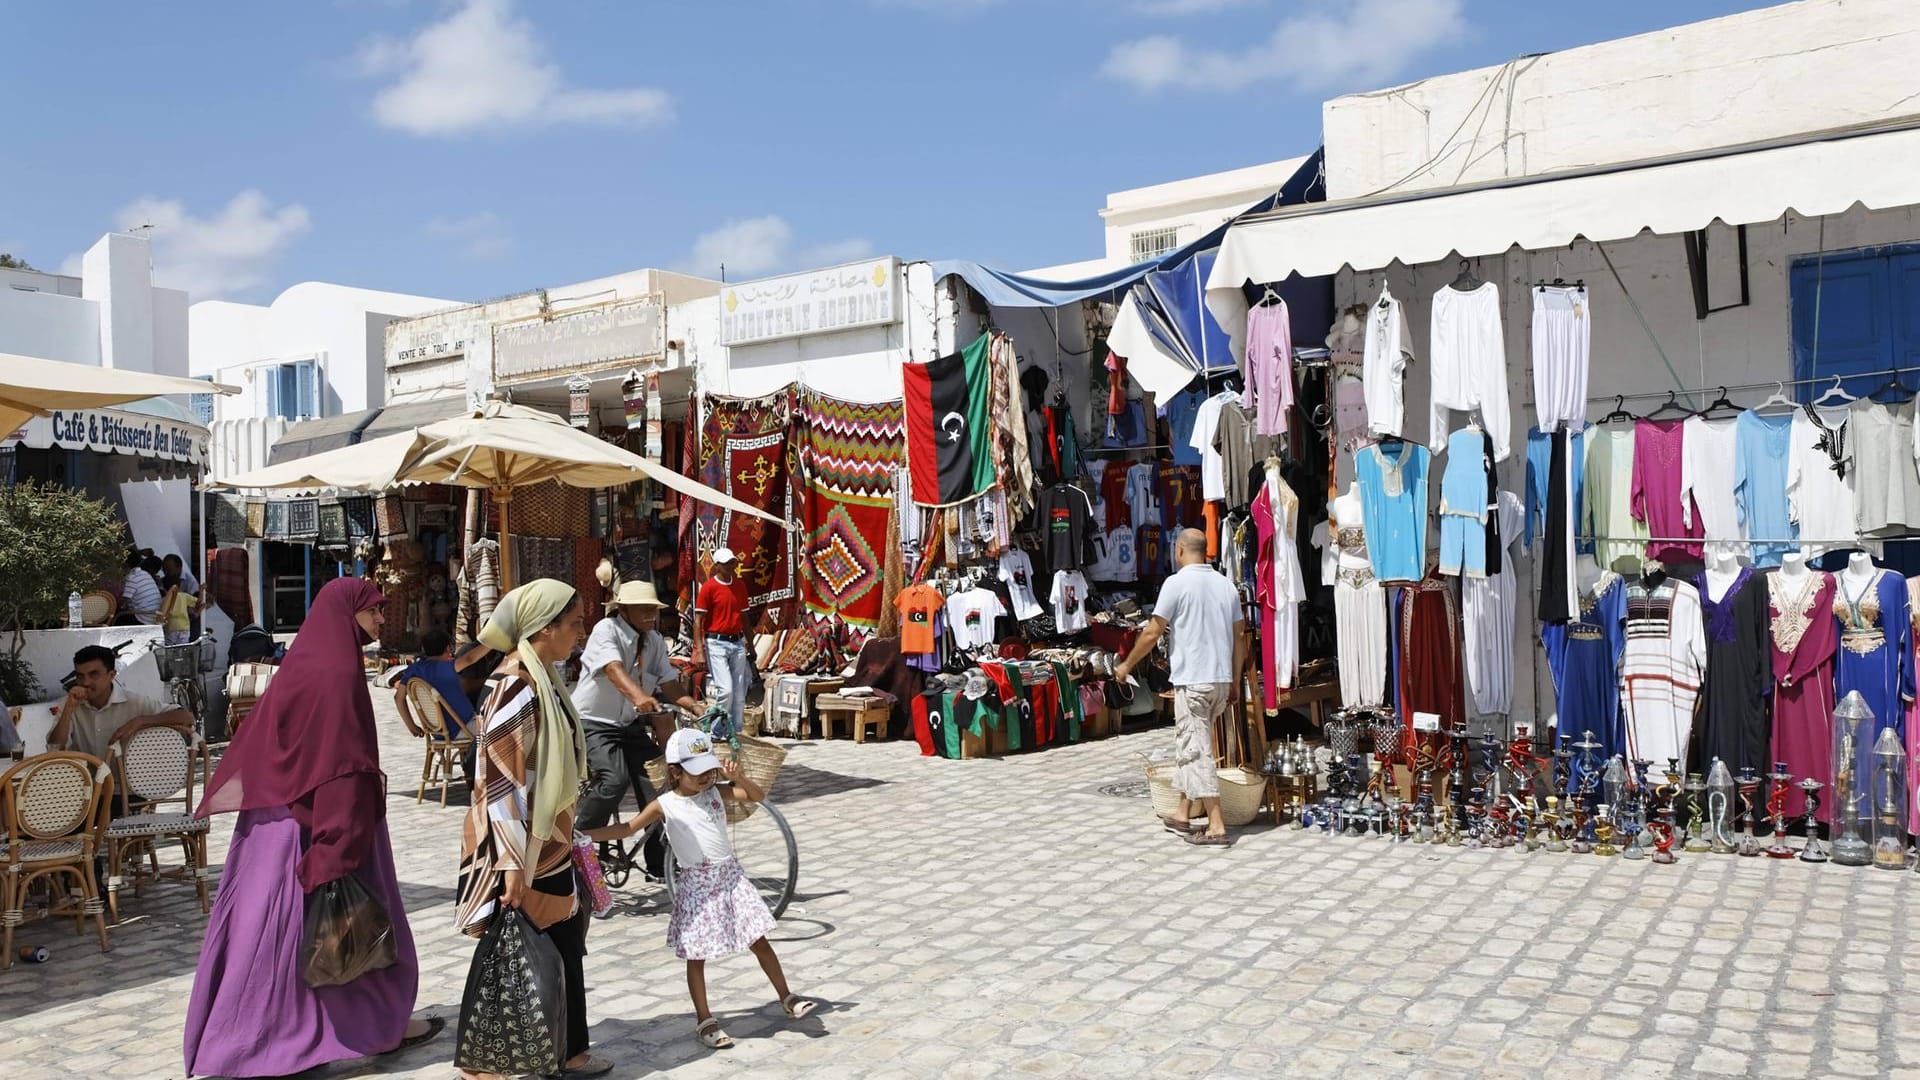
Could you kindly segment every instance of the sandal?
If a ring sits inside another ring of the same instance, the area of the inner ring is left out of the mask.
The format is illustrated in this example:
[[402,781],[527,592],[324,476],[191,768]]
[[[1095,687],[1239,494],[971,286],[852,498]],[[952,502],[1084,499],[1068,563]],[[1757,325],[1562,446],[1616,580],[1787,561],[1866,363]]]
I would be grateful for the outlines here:
[[1195,846],[1212,847],[1230,847],[1234,841],[1232,837],[1227,835],[1211,836],[1201,832],[1189,832],[1185,837],[1186,842]]
[[813,1012],[817,1007],[817,1002],[791,994],[780,1003],[790,1019],[801,1019]]
[[734,1046],[734,1041],[721,1029],[718,1019],[710,1018],[696,1026],[696,1033],[702,1043],[710,1049],[727,1049]]
[[1191,822],[1169,817],[1161,817],[1160,819],[1163,825],[1167,830],[1176,834],[1185,835],[1190,835],[1194,831]]

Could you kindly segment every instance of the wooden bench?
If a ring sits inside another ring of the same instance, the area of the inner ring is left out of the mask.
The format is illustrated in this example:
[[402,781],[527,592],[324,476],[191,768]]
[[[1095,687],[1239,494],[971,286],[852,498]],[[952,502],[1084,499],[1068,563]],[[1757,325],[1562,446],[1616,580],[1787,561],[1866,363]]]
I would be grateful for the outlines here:
[[814,710],[819,719],[823,738],[833,738],[836,723],[844,723],[849,729],[852,739],[857,743],[866,742],[866,730],[871,724],[876,741],[886,739],[891,713],[891,705],[886,701],[867,695],[848,696],[824,692],[814,700]]

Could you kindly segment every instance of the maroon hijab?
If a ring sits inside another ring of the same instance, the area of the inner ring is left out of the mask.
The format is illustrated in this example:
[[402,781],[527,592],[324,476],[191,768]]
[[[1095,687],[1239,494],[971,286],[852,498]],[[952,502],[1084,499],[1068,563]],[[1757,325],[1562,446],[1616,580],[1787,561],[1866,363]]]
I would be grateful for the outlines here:
[[384,595],[367,580],[342,578],[328,583],[320,590],[283,663],[225,753],[196,815],[203,818],[211,814],[292,805],[326,782],[354,773],[380,773],[373,708],[362,666],[361,647],[370,642],[354,616],[384,603]]

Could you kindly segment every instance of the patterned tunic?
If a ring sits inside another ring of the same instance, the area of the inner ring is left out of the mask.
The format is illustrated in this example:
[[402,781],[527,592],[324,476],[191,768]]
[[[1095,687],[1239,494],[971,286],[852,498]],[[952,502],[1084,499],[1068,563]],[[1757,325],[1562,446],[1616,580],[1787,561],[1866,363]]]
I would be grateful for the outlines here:
[[1706,654],[1699,595],[1694,585],[1668,577],[1651,587],[1643,577],[1626,585],[1626,638],[1621,665],[1621,688],[1629,756],[1663,765],[1671,759],[1686,763]]

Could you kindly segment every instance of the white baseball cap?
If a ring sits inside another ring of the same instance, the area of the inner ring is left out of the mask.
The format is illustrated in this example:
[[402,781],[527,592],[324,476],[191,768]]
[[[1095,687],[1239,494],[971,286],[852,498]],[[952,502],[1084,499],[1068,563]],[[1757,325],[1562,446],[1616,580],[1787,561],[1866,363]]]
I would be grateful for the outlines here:
[[722,546],[715,549],[711,557],[711,561],[716,564],[728,563],[736,561],[736,556],[729,547]]
[[679,766],[684,771],[693,775],[700,775],[719,768],[721,763],[713,752],[711,740],[707,734],[696,729],[687,728],[676,731],[671,737],[665,751],[667,763]]

